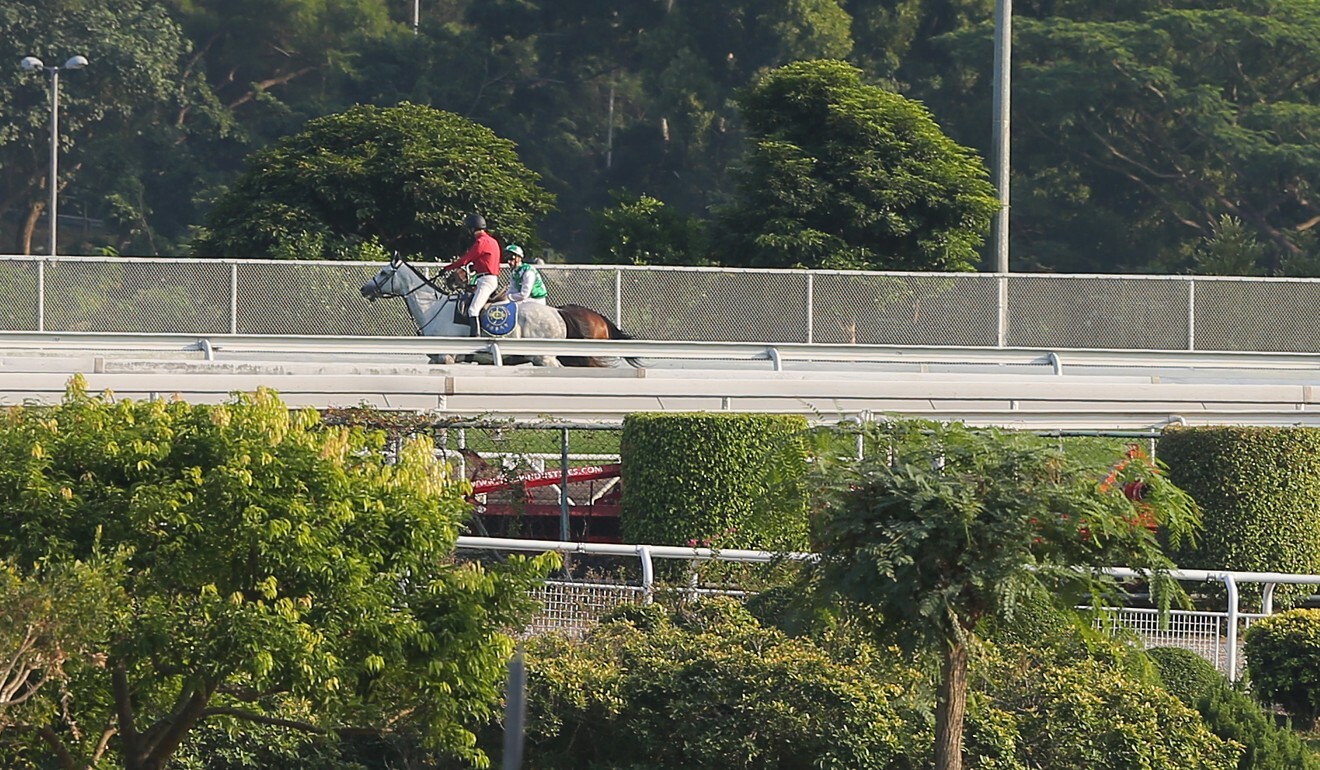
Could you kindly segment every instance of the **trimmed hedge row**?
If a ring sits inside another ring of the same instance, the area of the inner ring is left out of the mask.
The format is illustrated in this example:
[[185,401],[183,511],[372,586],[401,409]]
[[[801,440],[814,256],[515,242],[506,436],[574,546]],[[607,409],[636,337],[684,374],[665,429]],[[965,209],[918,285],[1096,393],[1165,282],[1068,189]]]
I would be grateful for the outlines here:
[[1158,456],[1168,467],[1170,480],[1190,494],[1204,511],[1204,530],[1196,547],[1171,553],[1179,567],[1320,574],[1320,430],[1303,428],[1239,427],[1177,427],[1166,430],[1158,441]]
[[705,413],[636,413],[625,417],[620,449],[624,484],[621,506],[621,529],[626,542],[800,551],[807,546],[807,509],[805,493],[807,420],[797,415]]

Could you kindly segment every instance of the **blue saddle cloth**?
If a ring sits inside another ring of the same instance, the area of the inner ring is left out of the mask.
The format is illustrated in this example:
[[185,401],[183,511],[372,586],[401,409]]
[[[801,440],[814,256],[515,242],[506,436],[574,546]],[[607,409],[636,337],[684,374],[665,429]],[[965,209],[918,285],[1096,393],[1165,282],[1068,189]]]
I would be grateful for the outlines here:
[[483,331],[488,334],[495,336],[505,336],[512,332],[517,325],[518,311],[517,303],[505,302],[484,307],[480,315],[480,324]]

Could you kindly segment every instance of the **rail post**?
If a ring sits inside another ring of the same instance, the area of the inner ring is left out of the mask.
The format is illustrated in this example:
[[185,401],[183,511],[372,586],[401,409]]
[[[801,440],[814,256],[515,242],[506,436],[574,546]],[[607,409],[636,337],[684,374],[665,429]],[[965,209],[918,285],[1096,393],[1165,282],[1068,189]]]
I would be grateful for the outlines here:
[[622,270],[616,268],[614,272],[615,314],[615,320],[616,324],[622,327],[624,323],[622,313]]
[[45,317],[45,266],[46,260],[39,260],[37,263],[37,284],[36,291],[37,297],[36,322],[37,332],[45,331],[44,327]]
[[237,321],[238,309],[237,289],[238,281],[237,277],[238,271],[238,264],[235,262],[230,264],[229,283],[229,289],[230,293],[229,302],[229,312],[230,318],[229,333],[237,335],[238,325]]
[[806,278],[806,343],[811,345],[814,341],[814,274],[808,272]]
[[1188,335],[1187,336],[1187,350],[1191,351],[1195,350],[1195,293],[1196,283],[1194,279],[1188,279],[1188,297],[1187,320]]
[[1239,597],[1237,585],[1233,574],[1224,573],[1221,577],[1226,586],[1228,595],[1227,622],[1227,643],[1226,666],[1227,679],[1231,682],[1236,682],[1238,678],[1237,673],[1237,645],[1239,614]]
[[637,545],[636,549],[641,565],[641,578],[644,604],[653,603],[654,595],[654,570],[652,558],[649,547],[645,545]]
[[569,476],[569,433],[567,428],[561,428],[561,459],[560,504],[560,540],[567,542],[570,538],[570,521],[568,492]]

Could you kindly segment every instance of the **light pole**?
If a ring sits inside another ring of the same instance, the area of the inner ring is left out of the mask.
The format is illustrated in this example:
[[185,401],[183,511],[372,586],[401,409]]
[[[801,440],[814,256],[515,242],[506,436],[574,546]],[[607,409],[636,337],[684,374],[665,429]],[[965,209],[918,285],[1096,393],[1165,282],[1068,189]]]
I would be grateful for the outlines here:
[[1005,274],[1009,272],[1009,252],[1010,120],[1011,82],[1010,75],[1012,32],[1012,0],[997,0],[995,10],[994,54],[993,131],[992,140],[994,155],[994,176],[1000,204],[994,220],[994,233],[996,256],[996,273]]
[[49,198],[49,256],[56,256],[57,230],[57,211],[58,145],[58,111],[59,107],[58,76],[61,69],[76,70],[88,65],[87,57],[76,55],[67,60],[62,66],[45,66],[41,59],[31,56],[21,59],[20,66],[26,71],[35,71],[43,69],[51,74],[51,121]]

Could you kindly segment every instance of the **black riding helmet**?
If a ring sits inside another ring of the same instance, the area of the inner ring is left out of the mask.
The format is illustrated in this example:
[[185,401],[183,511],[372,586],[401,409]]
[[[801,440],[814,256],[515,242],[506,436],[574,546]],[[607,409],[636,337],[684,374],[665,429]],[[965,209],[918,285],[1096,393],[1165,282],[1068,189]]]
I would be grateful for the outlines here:
[[473,213],[475,214],[469,214],[465,219],[465,227],[471,231],[485,230],[487,226],[483,216]]

